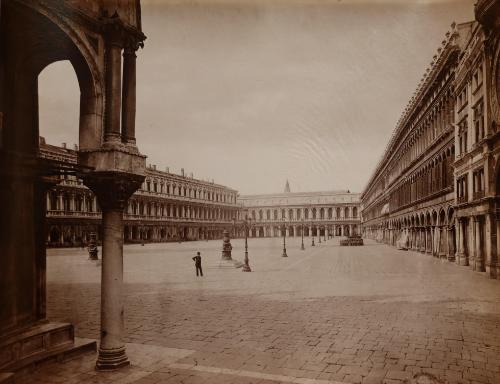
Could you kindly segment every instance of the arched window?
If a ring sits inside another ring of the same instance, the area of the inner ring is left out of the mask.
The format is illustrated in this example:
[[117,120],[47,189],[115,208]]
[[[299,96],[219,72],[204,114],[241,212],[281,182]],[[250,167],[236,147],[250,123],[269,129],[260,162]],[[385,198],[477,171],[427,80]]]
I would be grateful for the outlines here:
[[278,211],[276,210],[274,210],[274,220],[278,220]]
[[349,217],[349,208],[347,207],[345,207],[344,212],[344,217],[347,218]]
[[357,214],[358,216],[357,211],[357,207],[354,207],[353,210],[353,217],[356,218],[357,218]]
[[339,207],[337,207],[336,210],[336,218],[340,218],[341,215],[341,211]]
[[309,210],[306,208],[304,212],[305,219],[309,219]]
[[263,218],[263,214],[262,210],[259,210],[259,220],[261,220],[262,222]]
[[312,218],[313,220],[316,219],[316,215],[317,217],[316,212],[316,208],[313,208],[312,213]]
[[334,209],[330,208],[328,210],[328,218],[331,219],[333,214],[333,210]]
[[320,211],[320,219],[324,219],[325,218],[324,215],[324,208],[321,208]]
[[290,220],[294,219],[293,218],[293,210],[291,209],[289,209],[288,214]]
[[301,220],[301,211],[302,210],[298,209],[296,211],[296,218],[299,220]]
[[272,219],[271,218],[271,214],[269,208],[266,213],[267,219],[268,220]]

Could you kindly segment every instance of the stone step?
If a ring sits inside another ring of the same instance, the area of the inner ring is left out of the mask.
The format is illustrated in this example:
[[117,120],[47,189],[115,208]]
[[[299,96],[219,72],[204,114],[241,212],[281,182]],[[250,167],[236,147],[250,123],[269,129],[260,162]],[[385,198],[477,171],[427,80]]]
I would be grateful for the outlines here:
[[15,384],[14,377],[14,373],[10,372],[0,372],[0,384]]
[[56,323],[42,322],[17,333],[13,334],[0,344],[0,350],[4,351],[3,359],[0,368],[0,372],[16,372],[26,367],[32,366],[49,359],[53,359],[64,360],[83,352],[90,351],[96,351],[97,348],[95,340],[83,339],[74,338],[74,329],[72,324],[64,323]]

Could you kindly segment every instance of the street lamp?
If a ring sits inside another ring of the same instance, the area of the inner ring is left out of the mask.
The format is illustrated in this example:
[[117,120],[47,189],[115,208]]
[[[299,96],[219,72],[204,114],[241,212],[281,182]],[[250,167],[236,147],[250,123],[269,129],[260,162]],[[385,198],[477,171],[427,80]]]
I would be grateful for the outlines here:
[[232,220],[233,234],[233,238],[236,239],[236,235],[235,222],[235,217],[233,217]]
[[245,237],[245,251],[244,264],[242,268],[242,271],[247,272],[251,272],[251,269],[249,265],[248,252],[248,244],[247,240],[248,236],[248,230],[250,226],[250,224],[251,218],[249,218],[247,214],[245,217],[244,223]]
[[320,232],[320,228],[318,225],[317,229],[318,239],[318,244],[321,244],[321,237]]
[[301,223],[301,250],[305,250],[304,243],[304,221],[302,218]]
[[324,242],[328,241],[327,240],[327,226],[325,226],[324,231]]
[[282,218],[283,223],[282,227],[283,235],[283,250],[282,257],[288,257],[286,251],[286,233],[285,218]]

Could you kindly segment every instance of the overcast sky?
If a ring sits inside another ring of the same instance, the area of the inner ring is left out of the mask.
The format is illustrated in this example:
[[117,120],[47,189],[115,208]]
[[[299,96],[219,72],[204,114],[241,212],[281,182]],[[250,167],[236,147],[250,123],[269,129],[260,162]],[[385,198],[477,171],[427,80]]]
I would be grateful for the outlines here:
[[[242,194],[282,192],[287,178],[293,192],[341,189],[361,192],[380,157],[402,111],[453,21],[461,22],[473,19],[473,0],[428,1],[266,0],[175,0],[142,0],[143,29],[147,37],[145,48],[138,52],[137,109],[137,138],[139,149],[148,156],[148,162],[180,174],[180,168],[200,179],[211,179],[236,189]],[[40,131],[50,144],[76,143],[79,99],[76,78],[69,63],[55,63],[40,74]]]

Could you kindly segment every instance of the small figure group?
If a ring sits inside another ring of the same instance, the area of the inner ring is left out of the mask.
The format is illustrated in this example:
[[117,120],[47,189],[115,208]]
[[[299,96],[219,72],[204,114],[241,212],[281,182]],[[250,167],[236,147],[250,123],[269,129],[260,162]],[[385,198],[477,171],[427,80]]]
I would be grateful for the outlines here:
[[195,262],[196,274],[196,276],[202,275],[200,276],[203,277],[202,267],[201,266],[201,256],[200,252],[197,252],[197,255],[191,259]]

